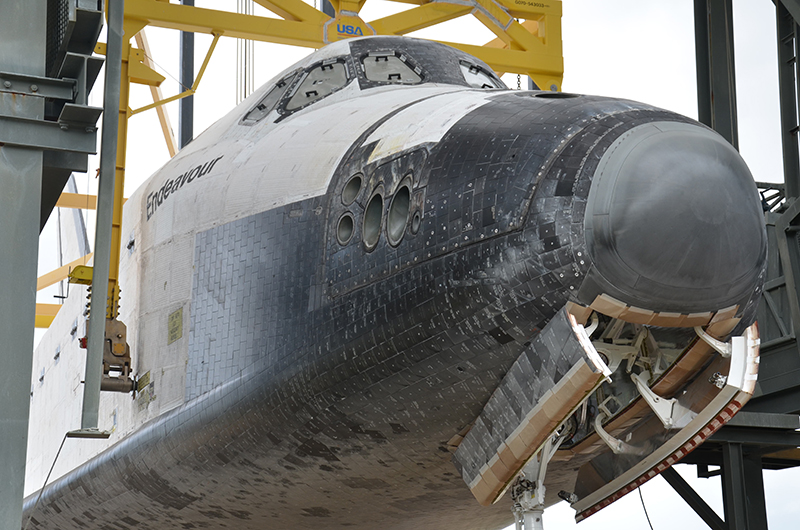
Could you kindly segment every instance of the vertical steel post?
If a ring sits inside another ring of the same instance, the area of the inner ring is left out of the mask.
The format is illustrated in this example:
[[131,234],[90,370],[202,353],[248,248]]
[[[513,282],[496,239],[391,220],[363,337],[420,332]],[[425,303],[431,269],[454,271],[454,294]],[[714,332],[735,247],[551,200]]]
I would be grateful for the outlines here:
[[[1,145],[0,150],[0,248],[5,250],[0,271],[0,283],[4,291],[0,299],[0,528],[17,529],[21,527],[26,458],[36,294],[36,285],[43,154],[38,150]],[[46,1],[32,2],[7,2],[2,5],[0,20],[0,33],[3,37],[3,45],[0,49],[0,71],[41,76],[45,74]],[[0,114],[42,119],[44,110],[43,98],[0,92]]]
[[787,198],[795,198],[800,196],[800,153],[798,149],[798,133],[800,126],[796,104],[798,96],[795,73],[800,67],[797,63],[797,55],[800,44],[797,39],[800,34],[798,25],[794,18],[781,2],[776,3],[777,30],[778,66],[781,126],[783,150],[784,178]]
[[698,83],[698,120],[710,126],[738,149],[738,124],[736,100],[734,57],[732,0],[695,0],[695,31]]
[[746,454],[742,443],[724,443],[723,448],[723,466],[722,470],[723,502],[725,513],[725,519],[729,530],[767,530],[767,521],[763,482],[762,464],[759,456]]
[[722,476],[723,504],[725,516],[725,521],[729,530],[746,530],[746,498],[744,481],[742,445],[737,443],[724,443],[723,448],[723,463]]
[[[180,62],[180,91],[186,90],[192,86],[194,82],[194,33],[181,31],[181,42],[179,58]],[[193,95],[182,98],[179,102],[179,149],[185,147],[193,138]],[[181,0],[182,5],[194,6],[194,0]]]
[[757,455],[745,455],[744,462],[744,475],[746,491],[748,528],[753,529],[767,529],[767,517],[763,478],[763,467],[761,457]]
[[88,324],[88,340],[81,429],[97,429],[98,418],[107,304],[111,295],[108,289],[114,208],[114,201],[120,90],[122,65],[124,0],[108,0],[108,13],[107,44],[104,105],[102,128],[100,171],[98,194],[91,302],[91,311]]
[[707,0],[694,0],[695,45],[696,57],[697,94],[698,110],[698,121],[710,127],[712,126],[711,109],[710,60],[708,26],[708,7]]

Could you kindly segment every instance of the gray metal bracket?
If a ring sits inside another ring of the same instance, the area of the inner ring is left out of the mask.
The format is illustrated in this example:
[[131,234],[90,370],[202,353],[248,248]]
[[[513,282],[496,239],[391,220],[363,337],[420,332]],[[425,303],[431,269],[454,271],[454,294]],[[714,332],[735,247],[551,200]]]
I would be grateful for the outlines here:
[[93,132],[97,130],[97,122],[104,110],[100,107],[93,107],[66,103],[62,109],[58,119],[58,123],[61,129],[77,128],[85,130],[87,132]]
[[19,94],[31,96],[52,98],[72,101],[74,97],[75,87],[75,81],[71,79],[58,79],[24,74],[4,72],[0,72],[0,92]]
[[662,423],[666,429],[681,428],[687,423],[685,420],[690,419],[692,415],[690,410],[679,404],[677,398],[667,399],[655,394],[649,386],[646,379],[640,374],[632,373],[630,375],[639,392],[650,407]]
[[66,151],[90,154],[95,154],[97,150],[95,130],[87,132],[86,128],[76,128],[64,130],[58,123],[28,118],[23,118],[12,116],[0,115],[0,144],[4,144],[39,149],[57,151]]
[[594,423],[595,431],[604,443],[611,449],[614,454],[625,454],[640,455],[645,452],[641,449],[630,445],[623,441],[616,438],[607,432],[603,427],[602,423],[606,416],[604,412],[595,416]]
[[95,83],[104,62],[104,58],[87,55],[68,52],[65,57],[58,72],[58,77],[63,78],[74,79],[76,87],[75,99],[75,103],[85,105],[88,100],[88,95]]
[[731,343],[727,343],[714,338],[707,334],[700,326],[696,326],[694,329],[696,333],[702,340],[708,344],[723,357],[727,358],[731,356],[732,351],[732,347]]

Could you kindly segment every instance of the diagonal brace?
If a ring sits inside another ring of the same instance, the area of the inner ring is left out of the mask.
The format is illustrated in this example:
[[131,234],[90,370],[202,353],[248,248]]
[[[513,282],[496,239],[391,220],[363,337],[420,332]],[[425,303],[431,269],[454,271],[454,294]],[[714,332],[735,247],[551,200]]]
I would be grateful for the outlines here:
[[661,475],[709,527],[713,530],[728,530],[728,526],[716,513],[694,490],[680,475],[672,466],[661,472]]

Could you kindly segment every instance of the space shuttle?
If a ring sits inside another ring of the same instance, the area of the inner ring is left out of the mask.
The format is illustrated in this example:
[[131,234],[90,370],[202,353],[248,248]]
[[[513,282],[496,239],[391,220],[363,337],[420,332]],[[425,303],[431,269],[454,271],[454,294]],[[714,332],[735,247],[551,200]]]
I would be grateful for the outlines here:
[[86,287],[76,285],[35,353],[25,517],[31,529],[350,528],[487,529],[525,523],[556,502],[568,501],[581,521],[680,460],[733,416],[752,396],[757,375],[759,338],[754,318],[765,276],[766,238],[760,199],[751,174],[737,151],[714,131],[684,116],[633,101],[557,92],[511,90],[480,60],[443,44],[401,37],[361,37],[329,44],[278,75],[184,148],[126,201],[123,216],[120,286],[133,392],[102,393],[99,428],[112,432],[108,440],[65,441],[51,482],[39,491],[64,433],[75,427],[81,410]]

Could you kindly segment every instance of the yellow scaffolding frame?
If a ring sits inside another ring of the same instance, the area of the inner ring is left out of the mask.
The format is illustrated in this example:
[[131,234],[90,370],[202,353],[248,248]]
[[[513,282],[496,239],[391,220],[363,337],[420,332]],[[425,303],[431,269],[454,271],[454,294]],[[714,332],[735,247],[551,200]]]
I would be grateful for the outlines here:
[[[175,155],[175,142],[163,105],[195,93],[218,41],[221,36],[314,48],[318,48],[335,41],[362,35],[403,35],[471,14],[495,34],[496,38],[482,46],[443,42],[481,59],[499,73],[527,74],[543,90],[560,91],[563,74],[561,31],[562,3],[558,0],[394,0],[417,6],[402,12],[365,23],[358,15],[367,0],[330,0],[336,16],[331,17],[300,0],[253,0],[281,18],[277,19],[172,3],[167,0],[125,0],[124,34],[130,38],[136,36],[137,48],[127,44],[123,47],[114,208],[107,317],[117,318],[119,302],[118,279],[128,117],[156,107],[171,157]],[[149,26],[213,35],[213,40],[192,87],[174,96],[163,98],[158,89],[165,78],[153,70],[142,29]],[[134,110],[129,108],[129,94],[131,82],[151,86],[154,103]],[[58,205],[63,207],[86,208],[95,201],[85,197],[64,193]],[[41,305],[42,313],[37,310],[37,324],[49,325],[55,315],[53,307]],[[105,54],[105,45],[98,43],[95,52]]]

